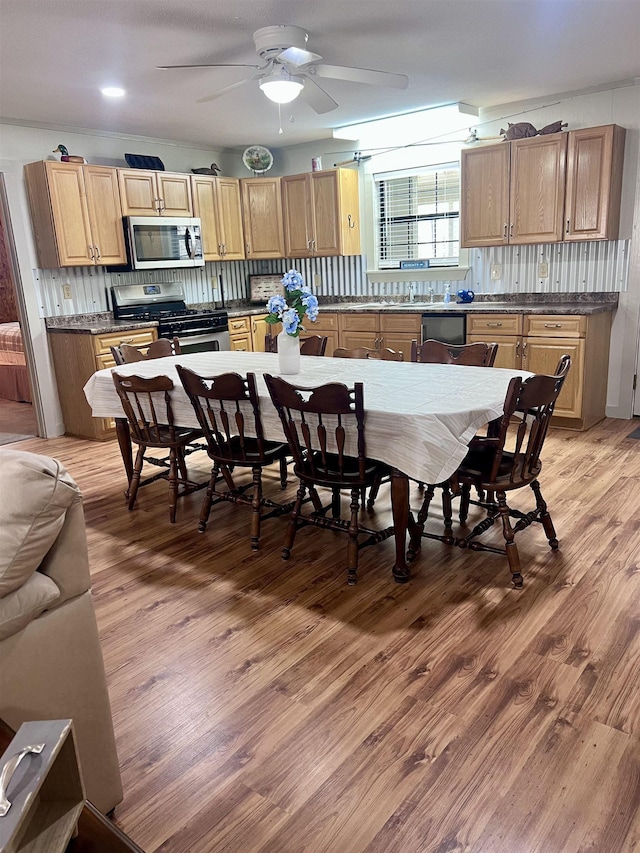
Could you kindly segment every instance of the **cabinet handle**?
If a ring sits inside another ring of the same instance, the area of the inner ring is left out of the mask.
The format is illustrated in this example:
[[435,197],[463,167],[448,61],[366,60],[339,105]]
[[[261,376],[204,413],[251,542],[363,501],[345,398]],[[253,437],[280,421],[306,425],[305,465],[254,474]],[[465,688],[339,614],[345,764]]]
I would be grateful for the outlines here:
[[554,328],[558,329],[559,328],[563,328],[563,324],[561,323],[554,323],[556,324],[550,323],[545,323],[543,328]]
[[122,339],[120,340],[120,344],[129,344],[133,343],[134,339],[133,338],[130,338],[126,339]]
[[251,247],[249,243],[246,243],[246,253],[249,254],[251,253]]
[[225,243],[222,244],[223,249],[223,253],[225,256],[227,252],[226,245]]
[[504,226],[503,235],[503,239],[506,240],[507,238],[507,223],[505,223]]
[[347,217],[348,223],[348,227],[352,229],[356,227],[356,222],[354,218],[353,220],[351,215],[350,213]]
[[312,250],[312,241],[310,238],[307,242],[307,248],[310,253]]
[[154,201],[154,207],[159,214],[160,211],[160,200],[159,198],[155,198]]
[[510,230],[509,234],[510,238],[513,237],[513,224],[510,224]]
[[526,359],[527,355],[527,347],[528,345],[526,341],[524,341],[523,344],[522,358],[525,359]]
[[94,246],[95,251],[96,255],[96,260],[100,260],[101,256],[101,254],[98,246]]
[[88,245],[88,252],[89,256],[92,261],[95,261],[95,257],[93,247],[92,245]]
[[235,330],[244,328],[244,323],[233,323],[231,327]]
[[495,328],[503,326],[502,322],[487,322],[487,327]]
[[518,356],[520,347],[520,341],[518,340],[515,345],[515,355]]
[[568,218],[566,221],[566,233],[569,233],[570,229],[570,221]]

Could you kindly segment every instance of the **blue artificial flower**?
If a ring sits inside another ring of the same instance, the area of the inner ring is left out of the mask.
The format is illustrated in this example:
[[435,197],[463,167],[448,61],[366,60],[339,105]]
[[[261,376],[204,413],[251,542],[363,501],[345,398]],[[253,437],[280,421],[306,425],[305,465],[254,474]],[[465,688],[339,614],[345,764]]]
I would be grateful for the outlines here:
[[317,297],[313,294],[309,292],[305,292],[301,298],[301,302],[305,307],[307,315],[312,322],[316,321],[319,309]]
[[282,321],[284,331],[288,334],[294,336],[296,333],[300,324],[300,319],[297,311],[293,308],[290,308],[283,312],[281,319]]
[[280,295],[273,295],[268,301],[266,308],[269,313],[279,314],[287,309],[287,303],[284,297]]
[[283,275],[282,282],[286,290],[290,291],[300,289],[304,286],[304,280],[300,273],[296,269],[292,269]]

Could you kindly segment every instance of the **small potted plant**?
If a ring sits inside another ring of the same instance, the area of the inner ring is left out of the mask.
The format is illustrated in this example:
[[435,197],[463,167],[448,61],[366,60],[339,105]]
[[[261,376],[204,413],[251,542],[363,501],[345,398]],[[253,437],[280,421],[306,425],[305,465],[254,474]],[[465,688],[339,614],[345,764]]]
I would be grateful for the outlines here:
[[291,269],[283,277],[284,295],[275,295],[268,300],[266,322],[271,325],[282,323],[283,328],[278,337],[278,353],[281,373],[299,373],[300,361],[299,336],[305,329],[303,322],[306,316],[312,323],[318,319],[318,300],[297,270]]

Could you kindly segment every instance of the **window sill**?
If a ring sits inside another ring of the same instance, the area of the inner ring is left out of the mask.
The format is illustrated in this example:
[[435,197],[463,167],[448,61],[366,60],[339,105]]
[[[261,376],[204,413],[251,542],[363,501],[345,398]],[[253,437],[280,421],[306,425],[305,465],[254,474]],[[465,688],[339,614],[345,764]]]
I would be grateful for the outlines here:
[[461,281],[465,279],[470,268],[460,266],[456,267],[434,267],[426,269],[414,270],[387,269],[381,270],[367,270],[366,274],[370,282],[374,283],[436,281]]

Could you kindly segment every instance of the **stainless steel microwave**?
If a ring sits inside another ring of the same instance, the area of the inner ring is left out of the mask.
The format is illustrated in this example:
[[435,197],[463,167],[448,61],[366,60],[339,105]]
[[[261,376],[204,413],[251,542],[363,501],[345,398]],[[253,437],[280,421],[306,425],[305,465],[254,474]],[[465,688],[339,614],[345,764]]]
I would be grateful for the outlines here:
[[200,218],[176,217],[144,217],[133,216],[124,218],[129,264],[131,269],[149,269],[204,266],[201,232],[201,222]]

